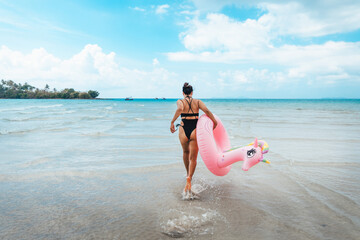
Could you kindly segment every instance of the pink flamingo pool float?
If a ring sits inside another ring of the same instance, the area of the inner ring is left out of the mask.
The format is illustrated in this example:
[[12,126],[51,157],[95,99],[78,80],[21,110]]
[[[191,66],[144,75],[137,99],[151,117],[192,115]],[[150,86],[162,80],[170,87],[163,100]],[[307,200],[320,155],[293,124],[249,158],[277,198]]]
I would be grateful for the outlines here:
[[263,155],[267,153],[269,149],[268,144],[264,141],[255,139],[255,141],[246,146],[232,148],[226,131],[220,119],[216,115],[215,117],[218,123],[217,127],[213,130],[213,121],[204,114],[199,118],[196,129],[197,139],[200,154],[207,168],[214,174],[218,176],[225,176],[230,170],[232,164],[239,161],[243,161],[242,170],[247,171],[253,166],[260,162],[270,163],[269,161],[264,159]]

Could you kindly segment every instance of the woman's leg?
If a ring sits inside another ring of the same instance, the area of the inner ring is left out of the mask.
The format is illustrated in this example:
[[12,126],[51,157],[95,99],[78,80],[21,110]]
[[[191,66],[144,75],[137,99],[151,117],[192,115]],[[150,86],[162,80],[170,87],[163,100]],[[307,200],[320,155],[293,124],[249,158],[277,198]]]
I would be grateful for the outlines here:
[[197,162],[198,149],[196,137],[196,130],[194,130],[191,134],[190,138],[189,147],[189,170],[187,178],[187,183],[185,187],[185,191],[191,191],[191,184],[192,178],[196,168]]
[[189,176],[191,180],[195,171],[197,163],[198,149],[197,141],[196,136],[196,128],[191,134],[189,145],[189,162],[190,160],[189,167],[189,171],[188,178]]
[[189,142],[187,137],[186,137],[184,129],[181,126],[179,129],[179,139],[183,149],[183,160],[187,173],[187,177],[189,174],[189,152],[190,154],[189,147]]

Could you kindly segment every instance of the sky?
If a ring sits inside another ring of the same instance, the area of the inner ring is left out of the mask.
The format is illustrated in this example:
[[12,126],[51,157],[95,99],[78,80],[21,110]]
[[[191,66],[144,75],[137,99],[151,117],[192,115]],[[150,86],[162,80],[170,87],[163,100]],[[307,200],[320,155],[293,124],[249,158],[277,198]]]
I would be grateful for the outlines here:
[[46,84],[55,89],[74,88],[81,91],[98,90],[101,98],[121,98],[125,97],[144,98],[164,97],[169,98],[181,98],[183,82],[189,82],[194,88],[194,97],[207,98],[360,98],[360,0],[297,0],[293,1],[275,0],[184,0],[162,1],[138,0],[107,1],[93,0],[64,0],[60,1],[36,0],[0,0],[0,79],[30,84],[43,89]]

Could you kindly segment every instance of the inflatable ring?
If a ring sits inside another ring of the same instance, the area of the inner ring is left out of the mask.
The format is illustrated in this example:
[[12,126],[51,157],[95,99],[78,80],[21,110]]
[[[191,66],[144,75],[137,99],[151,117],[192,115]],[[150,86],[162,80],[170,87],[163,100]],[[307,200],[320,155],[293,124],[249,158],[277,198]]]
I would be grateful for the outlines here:
[[226,131],[220,119],[215,115],[214,115],[217,122],[217,126],[213,131],[213,123],[211,119],[204,114],[198,120],[196,129],[197,141],[200,154],[205,164],[210,171],[217,176],[225,176],[230,170],[232,164],[238,161],[244,161],[242,168],[244,171],[248,171],[253,166],[260,162],[271,163],[263,158],[263,154],[267,153],[269,148],[267,143],[264,141],[255,139],[255,141],[244,147],[238,147],[232,148]]

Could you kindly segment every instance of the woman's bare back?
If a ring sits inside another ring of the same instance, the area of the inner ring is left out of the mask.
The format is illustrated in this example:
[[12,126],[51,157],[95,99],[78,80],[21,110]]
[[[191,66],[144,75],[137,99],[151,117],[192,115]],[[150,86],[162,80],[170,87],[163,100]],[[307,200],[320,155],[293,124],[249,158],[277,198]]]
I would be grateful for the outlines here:
[[[199,113],[199,101],[198,99],[190,98],[184,98],[179,100],[182,104],[182,112],[180,113]],[[189,118],[194,118],[194,116],[190,117],[186,117]]]

